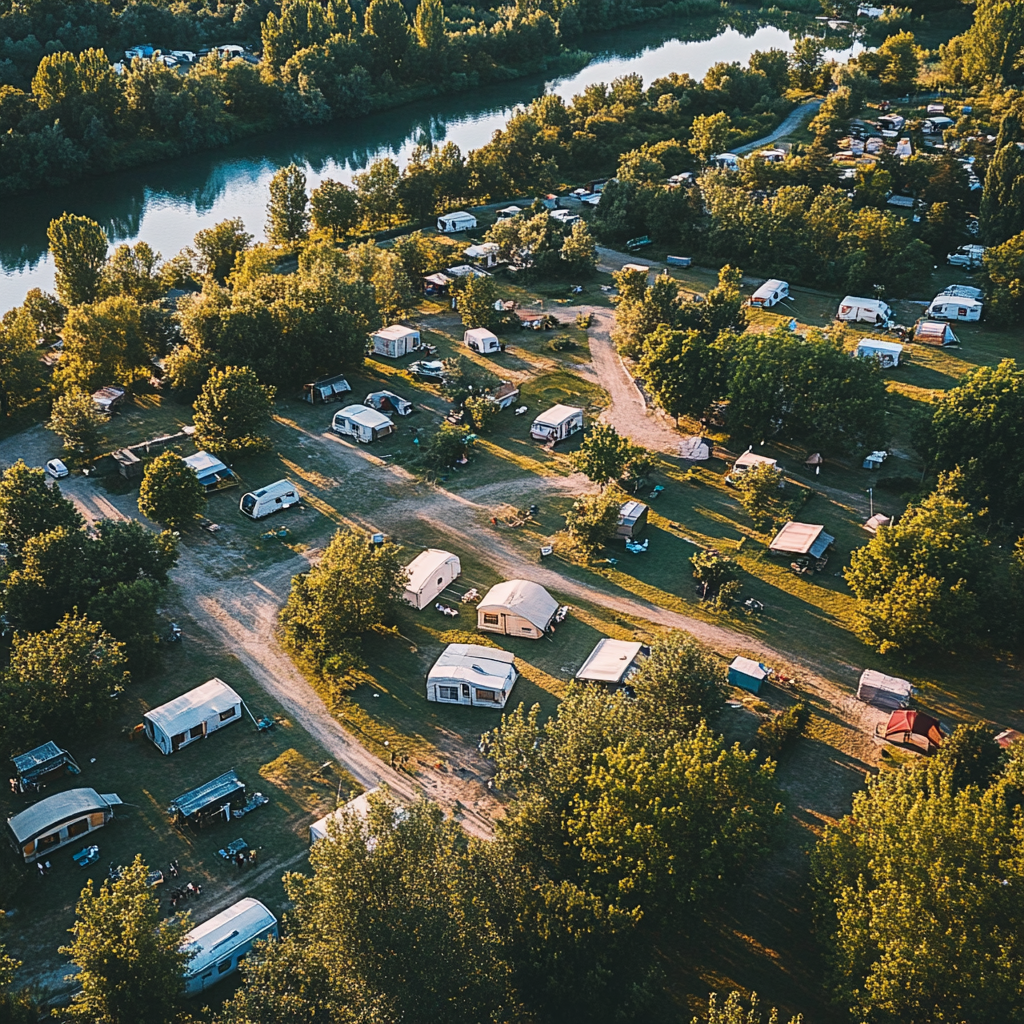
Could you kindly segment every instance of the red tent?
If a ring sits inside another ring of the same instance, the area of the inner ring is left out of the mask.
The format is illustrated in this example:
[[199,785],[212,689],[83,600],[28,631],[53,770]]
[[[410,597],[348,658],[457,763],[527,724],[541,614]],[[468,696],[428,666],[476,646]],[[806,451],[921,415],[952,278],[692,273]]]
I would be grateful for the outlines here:
[[930,715],[914,710],[901,709],[893,712],[890,717],[885,730],[885,739],[906,743],[912,743],[925,749],[929,752],[942,744],[944,736],[940,723]]

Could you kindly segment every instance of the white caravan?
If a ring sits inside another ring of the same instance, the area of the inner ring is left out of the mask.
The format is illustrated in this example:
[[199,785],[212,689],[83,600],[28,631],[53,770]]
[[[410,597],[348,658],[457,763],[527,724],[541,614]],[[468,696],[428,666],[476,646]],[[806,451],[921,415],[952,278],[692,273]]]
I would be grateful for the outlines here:
[[408,580],[403,595],[403,601],[417,609],[425,608],[450,584],[461,574],[461,564],[458,556],[440,549],[427,549],[419,554],[407,567]]
[[776,279],[770,279],[757,289],[750,298],[749,305],[753,307],[769,308],[781,301],[789,298],[789,287],[788,282]]
[[297,487],[287,479],[282,479],[258,490],[244,494],[240,501],[239,510],[251,519],[260,519],[279,511],[295,506],[301,502],[301,495]]
[[892,310],[883,300],[850,296],[846,296],[840,304],[836,317],[839,321],[848,322],[863,322],[876,325],[880,325],[890,322],[892,318]]
[[245,898],[188,932],[181,947],[193,955],[188,964],[185,977],[185,993],[189,996],[200,994],[219,981],[236,972],[240,962],[252,949],[256,941],[278,938],[277,919],[261,902],[252,898]]

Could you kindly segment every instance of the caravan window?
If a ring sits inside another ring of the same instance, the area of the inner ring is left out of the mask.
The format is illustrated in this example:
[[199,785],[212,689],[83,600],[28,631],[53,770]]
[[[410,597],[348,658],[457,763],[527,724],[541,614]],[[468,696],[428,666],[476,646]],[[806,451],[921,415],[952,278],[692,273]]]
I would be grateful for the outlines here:
[[497,694],[494,691],[481,689],[476,689],[476,698],[478,701],[491,702],[498,702],[499,698]]
[[185,733],[180,733],[172,736],[172,746],[176,747],[182,743],[185,739]]
[[483,622],[487,625],[499,625],[499,615],[495,613],[483,613]]
[[68,839],[86,833],[89,829],[89,823],[87,818],[83,818],[68,825],[67,830]]
[[233,706],[226,711],[219,713],[219,721],[225,721],[235,716],[236,712],[236,708]]
[[456,701],[459,699],[458,688],[457,686],[442,686],[444,685],[438,687],[438,698],[441,700],[451,700]]
[[190,739],[200,738],[204,733],[204,726],[201,724],[190,729],[188,734]]
[[530,633],[534,630],[532,626],[523,626],[522,628],[521,626],[521,631],[525,633]]
[[54,845],[60,842],[60,835],[59,831],[42,837],[36,840],[36,847],[37,851]]
[[231,969],[232,965],[232,960],[229,956],[229,958],[219,964],[217,969],[219,974],[225,973]]

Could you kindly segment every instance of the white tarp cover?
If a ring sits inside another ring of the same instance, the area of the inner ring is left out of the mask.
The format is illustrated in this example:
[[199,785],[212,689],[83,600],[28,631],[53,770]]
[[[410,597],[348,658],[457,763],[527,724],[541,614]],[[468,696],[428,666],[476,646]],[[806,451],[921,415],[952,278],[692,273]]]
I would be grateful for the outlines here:
[[742,454],[736,461],[733,467],[733,473],[742,473],[760,464],[766,464],[774,467],[777,466],[777,460],[749,451]]
[[539,630],[546,630],[559,606],[557,601],[540,585],[528,580],[510,580],[498,584],[491,588],[478,605],[478,611],[497,610],[513,614],[531,623]]
[[447,646],[428,673],[428,683],[449,682],[460,684],[465,683],[473,687],[501,691],[515,679],[514,654],[497,648],[492,648],[481,645],[456,643]]
[[711,452],[710,446],[701,436],[691,436],[683,439],[679,445],[679,456],[683,459],[689,461],[705,461],[709,459]]
[[148,719],[156,725],[168,736],[187,730],[213,716],[241,704],[242,699],[232,688],[218,678],[213,679],[158,707],[146,712],[143,717]]
[[892,710],[907,707],[913,692],[913,687],[909,681],[873,670],[867,669],[861,675],[857,692],[858,699],[877,707]]
[[643,647],[642,643],[621,641],[608,638],[601,639],[576,674],[578,680],[611,683],[621,682],[633,666]]
[[310,841],[314,842],[328,837],[328,825],[332,820],[337,821],[340,825],[345,815],[350,814],[365,820],[369,815],[370,808],[369,797],[378,792],[380,787],[374,787],[349,801],[334,811],[315,822],[310,827]]

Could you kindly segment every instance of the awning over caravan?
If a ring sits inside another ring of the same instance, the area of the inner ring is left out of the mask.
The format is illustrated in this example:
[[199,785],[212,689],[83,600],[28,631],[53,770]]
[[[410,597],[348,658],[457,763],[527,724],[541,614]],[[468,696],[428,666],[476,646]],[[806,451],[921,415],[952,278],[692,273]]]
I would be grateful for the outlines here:
[[770,544],[769,550],[777,553],[789,555],[809,555],[815,558],[820,558],[834,541],[834,537],[826,533],[822,525],[808,524],[791,521],[785,524]]
[[156,725],[168,736],[179,733],[241,704],[241,697],[229,686],[217,677],[158,707],[146,712],[143,717]]
[[474,644],[453,643],[447,646],[428,673],[428,681],[443,680],[496,690],[502,690],[516,678],[517,673],[514,666],[515,658],[513,653],[500,649]]
[[205,451],[201,451],[182,459],[196,474],[200,483],[206,491],[211,491],[237,485],[238,480],[233,471],[213,455]]
[[51,740],[40,746],[12,758],[16,774],[22,782],[30,784],[52,772],[67,768],[74,774],[80,774],[79,767],[72,756]]
[[604,638],[600,640],[579,670],[575,674],[576,679],[585,681],[607,683],[620,683],[637,669],[637,661],[644,649],[644,644]]
[[100,794],[91,788],[76,788],[46,798],[8,819],[8,826],[20,845],[68,820],[94,813],[109,815],[112,807],[121,804],[121,799],[114,794]]

